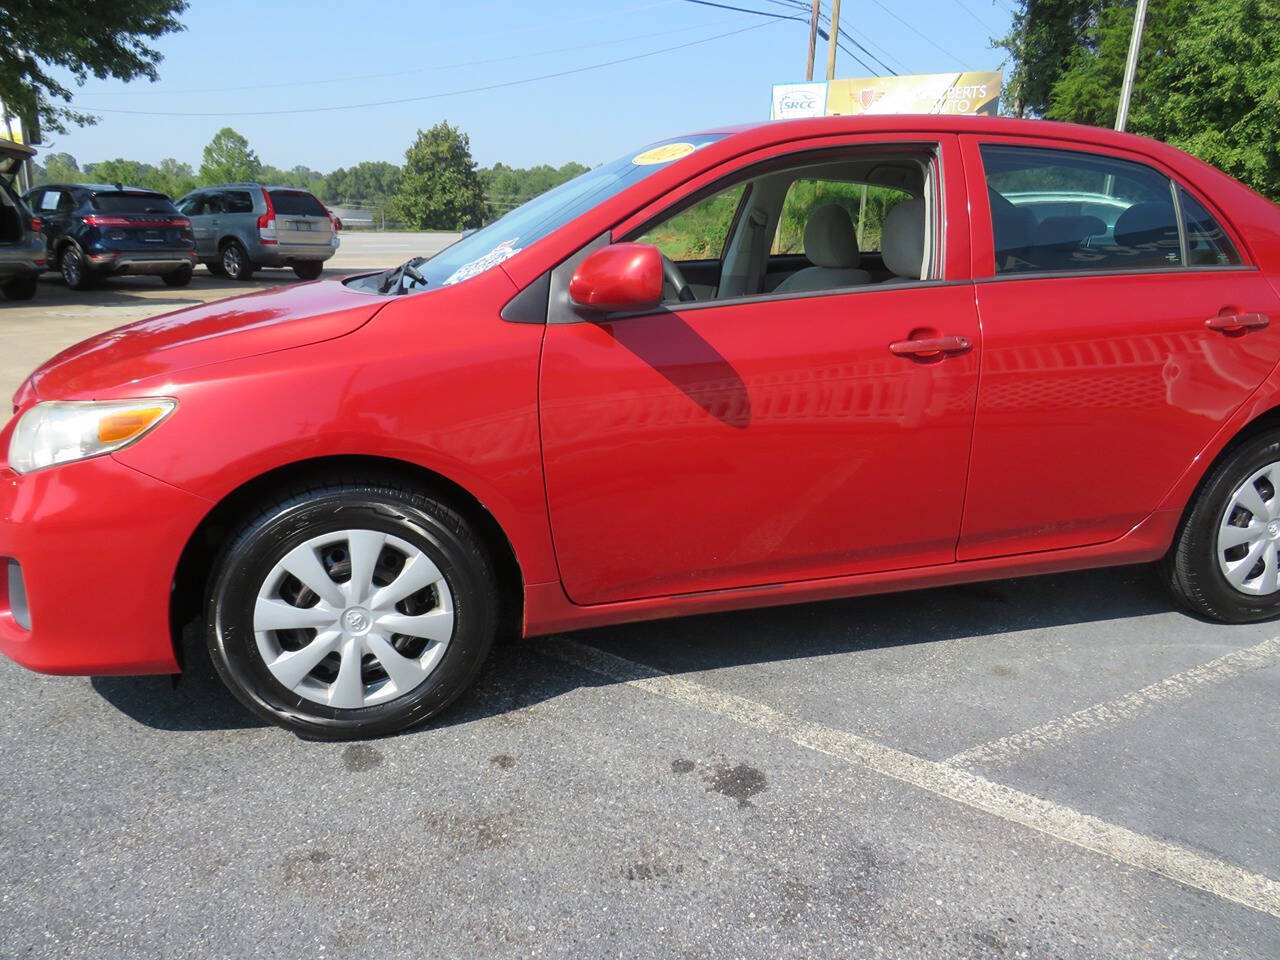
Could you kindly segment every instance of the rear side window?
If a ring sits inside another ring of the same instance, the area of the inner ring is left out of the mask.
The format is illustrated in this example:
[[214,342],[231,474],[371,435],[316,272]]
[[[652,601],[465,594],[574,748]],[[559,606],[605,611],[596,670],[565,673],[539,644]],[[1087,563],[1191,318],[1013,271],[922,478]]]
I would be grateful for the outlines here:
[[178,213],[172,204],[164,195],[132,193],[100,193],[93,196],[92,205],[95,210],[110,213],[160,213],[172,215]]
[[243,213],[252,213],[254,209],[254,203],[252,195],[247,191],[226,191],[223,195],[223,212],[230,214]]
[[1222,227],[1200,202],[1179,186],[1178,191],[1182,208],[1183,221],[1186,234],[1188,264],[1195,266],[1232,266],[1241,264],[1242,260],[1234,245]]
[[271,190],[269,194],[277,214],[300,216],[314,216],[327,217],[327,212],[323,205],[312,195],[303,191],[287,190]]
[[1098,271],[1175,267],[1184,264],[1171,180],[1143,164],[1080,152],[1023,147],[981,146],[991,210],[997,274]]

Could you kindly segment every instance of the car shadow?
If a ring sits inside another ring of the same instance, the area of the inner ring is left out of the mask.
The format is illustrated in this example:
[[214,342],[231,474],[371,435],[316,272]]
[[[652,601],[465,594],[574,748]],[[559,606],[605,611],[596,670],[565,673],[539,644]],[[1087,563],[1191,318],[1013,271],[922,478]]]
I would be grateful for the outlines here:
[[[1175,607],[1150,565],[1018,579],[629,624],[556,635],[673,674],[928,643],[1169,613]],[[199,626],[192,624],[186,633],[188,667],[176,684],[166,677],[100,677],[92,679],[93,688],[114,707],[144,726],[168,731],[221,730],[266,726],[228,693],[199,649]],[[431,729],[478,722],[536,705],[584,686],[607,686],[616,682],[549,658],[539,651],[538,641],[509,640],[498,645],[475,686],[437,720],[401,735],[412,736]]]

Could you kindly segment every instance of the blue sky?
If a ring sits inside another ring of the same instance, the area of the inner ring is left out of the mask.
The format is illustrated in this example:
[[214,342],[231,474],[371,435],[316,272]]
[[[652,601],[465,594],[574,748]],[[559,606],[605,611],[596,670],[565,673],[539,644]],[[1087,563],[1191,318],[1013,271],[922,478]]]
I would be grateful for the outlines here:
[[[648,141],[708,127],[767,118],[771,83],[803,78],[808,16],[782,0],[719,0],[728,4],[800,16],[805,22],[777,21],[678,0],[593,0],[423,2],[309,3],[194,0],[184,17],[186,32],[163,39],[159,82],[125,84],[92,80],[75,92],[79,109],[214,114],[195,117],[102,112],[99,124],[50,138],[44,150],[63,150],[88,163],[122,156],[151,163],[170,156],[198,165],[203,146],[218,129],[229,124],[245,135],[264,161],[285,168],[301,163],[323,171],[369,159],[400,161],[416,130],[446,119],[470,134],[473,155],[481,165],[581,162],[596,165]],[[1003,57],[988,41],[1009,28],[1011,0],[844,0],[840,25],[899,74],[997,68]],[[624,63],[492,90],[443,96],[439,94],[559,72],[693,42],[746,28],[745,32]],[[345,105],[414,97],[434,97],[404,104],[310,113],[248,116],[236,114]],[[868,71],[842,51],[836,76],[866,76]],[[817,72],[825,68],[825,50],[820,42]]]

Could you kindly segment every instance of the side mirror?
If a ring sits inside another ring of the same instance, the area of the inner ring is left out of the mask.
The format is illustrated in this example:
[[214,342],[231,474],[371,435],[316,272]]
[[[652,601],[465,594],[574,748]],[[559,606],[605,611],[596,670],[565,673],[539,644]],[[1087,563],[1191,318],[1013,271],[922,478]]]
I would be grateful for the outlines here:
[[662,298],[663,272],[662,255],[654,245],[640,243],[617,243],[598,249],[586,257],[572,276],[569,286],[570,299],[577,307],[602,311],[642,310],[658,306]]

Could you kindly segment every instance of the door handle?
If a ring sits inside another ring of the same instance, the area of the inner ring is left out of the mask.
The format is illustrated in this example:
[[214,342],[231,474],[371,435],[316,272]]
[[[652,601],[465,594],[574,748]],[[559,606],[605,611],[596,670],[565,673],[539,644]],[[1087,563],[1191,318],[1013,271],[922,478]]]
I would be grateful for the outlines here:
[[1224,314],[1209,318],[1204,322],[1207,328],[1229,334],[1243,333],[1249,330],[1266,328],[1269,324],[1269,316],[1263,313],[1254,312],[1250,313]]
[[896,341],[889,344],[889,349],[893,354],[903,356],[912,356],[924,359],[940,357],[944,354],[955,354],[967,352],[972,348],[972,343],[967,337],[955,335],[933,337]]

